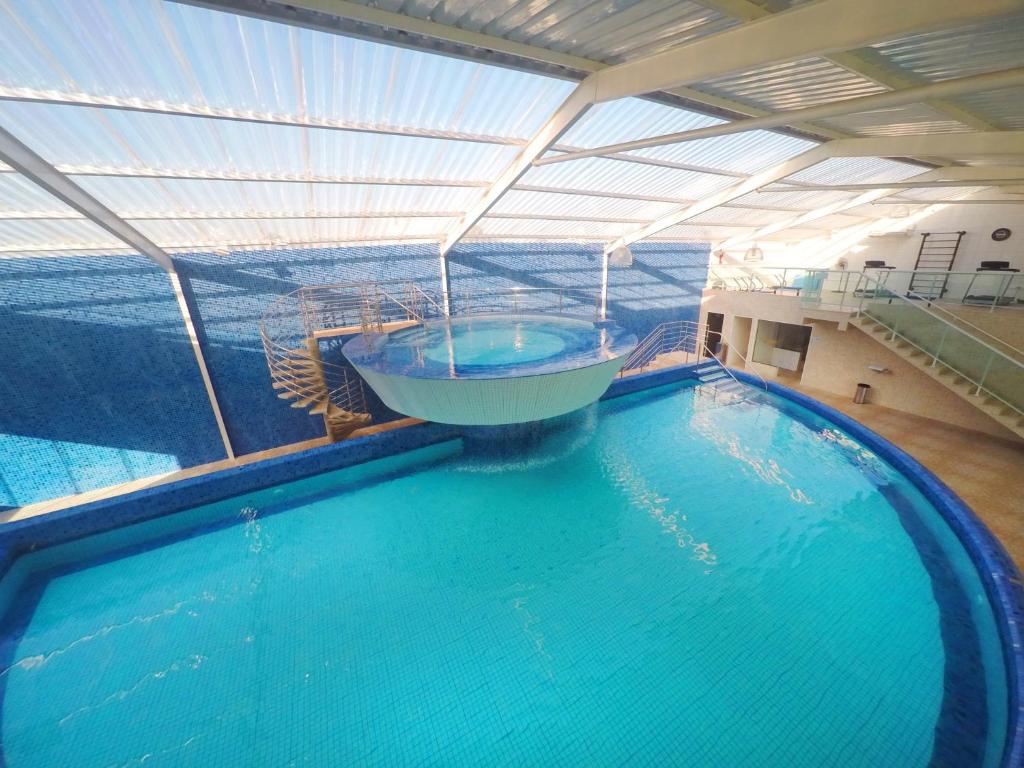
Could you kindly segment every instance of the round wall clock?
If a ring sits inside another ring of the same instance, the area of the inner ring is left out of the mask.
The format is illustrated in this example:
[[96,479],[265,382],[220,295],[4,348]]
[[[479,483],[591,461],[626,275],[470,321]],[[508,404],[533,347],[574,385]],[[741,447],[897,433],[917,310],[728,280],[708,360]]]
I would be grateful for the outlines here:
[[1002,227],[996,229],[990,234],[993,241],[1001,242],[1009,239],[1012,233],[1009,228]]

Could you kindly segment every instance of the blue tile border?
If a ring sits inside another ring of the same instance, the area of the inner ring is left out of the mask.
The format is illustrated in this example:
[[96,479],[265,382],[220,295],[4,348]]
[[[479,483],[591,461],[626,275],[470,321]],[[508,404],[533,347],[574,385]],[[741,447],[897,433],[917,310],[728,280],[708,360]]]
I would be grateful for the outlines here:
[[[0,525],[0,578],[19,555],[48,546],[247,493],[461,437],[460,428],[438,424],[422,424],[316,448],[64,509],[53,513]],[[796,403],[836,424],[904,474],[940,513],[962,543],[977,569],[996,615],[1008,674],[1009,708],[1009,730],[1002,761],[1004,768],[1024,766],[1024,586],[1021,575],[1003,547],[975,514],[951,489],[911,456],[844,413],[777,383],[767,382],[769,392]],[[693,378],[701,364],[672,367],[615,379],[601,399],[609,399]],[[747,373],[733,371],[737,379],[759,387],[760,381]]]
[[416,425],[349,440],[165,484],[0,525],[0,578],[18,557],[34,550],[236,496],[253,491],[340,469],[460,437],[457,427],[432,423]]
[[[1002,545],[967,504],[935,475],[907,453],[846,414],[785,386],[769,381],[767,385],[769,392],[792,401],[832,422],[877,454],[907,478],[937,510],[957,536],[977,569],[996,616],[1008,678],[1008,733],[1002,760],[1003,768],[1017,768],[1024,765],[1024,582],[1020,572]],[[761,381],[752,375],[734,370],[736,378],[755,387],[761,387]],[[687,370],[680,373],[684,379],[691,373]]]

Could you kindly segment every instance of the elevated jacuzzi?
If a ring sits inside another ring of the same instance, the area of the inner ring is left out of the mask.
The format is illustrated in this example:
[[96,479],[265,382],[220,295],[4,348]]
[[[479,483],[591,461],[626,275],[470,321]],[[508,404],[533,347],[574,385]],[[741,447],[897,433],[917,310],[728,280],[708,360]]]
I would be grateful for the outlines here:
[[433,319],[388,333],[359,334],[342,347],[345,356],[386,405],[403,414],[435,422],[464,425],[492,425],[528,422],[564,414],[596,401],[603,394],[637,343],[636,336],[610,322],[556,314],[485,314]]

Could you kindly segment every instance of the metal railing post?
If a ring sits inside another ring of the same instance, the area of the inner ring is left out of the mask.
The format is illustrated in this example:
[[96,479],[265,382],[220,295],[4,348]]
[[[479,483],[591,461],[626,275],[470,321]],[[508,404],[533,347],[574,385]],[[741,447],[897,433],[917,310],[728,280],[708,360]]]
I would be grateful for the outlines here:
[[985,381],[990,371],[995,356],[990,351],[986,365],[986,366],[978,383],[974,395],[979,396],[984,386]]
[[943,333],[933,357],[932,367],[937,366],[938,361],[951,326],[947,325],[944,329]]

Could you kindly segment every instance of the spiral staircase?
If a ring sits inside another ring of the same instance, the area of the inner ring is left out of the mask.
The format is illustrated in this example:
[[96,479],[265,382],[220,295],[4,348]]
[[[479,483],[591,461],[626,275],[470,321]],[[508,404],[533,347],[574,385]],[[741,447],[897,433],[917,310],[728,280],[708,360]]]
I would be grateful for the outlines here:
[[342,343],[356,334],[375,335],[418,323],[443,313],[435,299],[411,283],[396,287],[370,283],[348,283],[305,287],[280,297],[267,309],[260,321],[260,333],[273,389],[281,400],[289,400],[292,407],[323,417],[327,437],[333,442],[343,440],[372,421],[361,378],[342,356],[340,351]]

